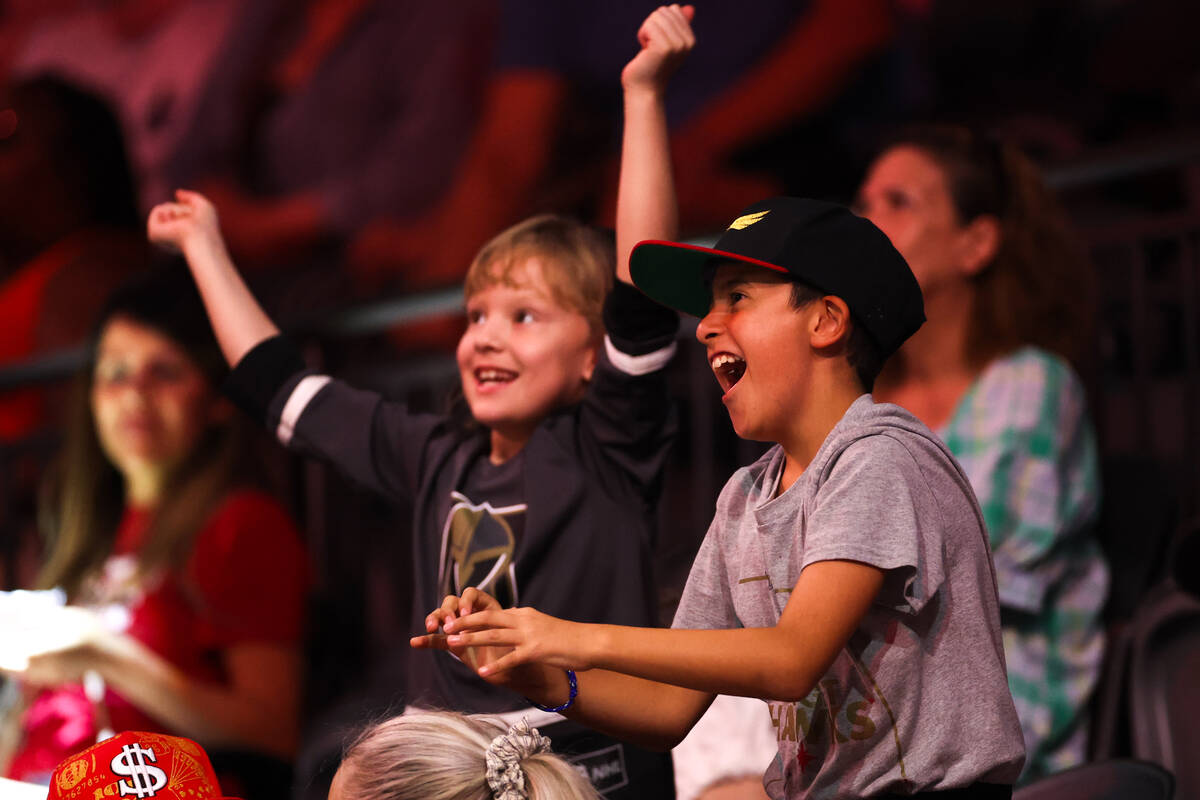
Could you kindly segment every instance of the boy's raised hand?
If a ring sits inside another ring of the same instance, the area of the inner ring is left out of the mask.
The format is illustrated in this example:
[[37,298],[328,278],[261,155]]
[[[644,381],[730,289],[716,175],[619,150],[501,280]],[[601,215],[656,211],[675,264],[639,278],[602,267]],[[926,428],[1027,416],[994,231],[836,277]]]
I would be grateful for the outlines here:
[[219,224],[216,209],[207,198],[196,192],[180,189],[175,192],[175,202],[167,202],[156,205],[150,212],[147,222],[147,236],[151,242],[173,252],[183,252],[189,244],[206,239],[220,241]]
[[657,8],[644,22],[638,32],[638,39],[642,49],[622,70],[622,84],[626,92],[633,90],[645,90],[660,94],[664,92],[669,78],[680,65],[695,44],[695,38],[690,24],[694,14],[694,6],[674,4]]

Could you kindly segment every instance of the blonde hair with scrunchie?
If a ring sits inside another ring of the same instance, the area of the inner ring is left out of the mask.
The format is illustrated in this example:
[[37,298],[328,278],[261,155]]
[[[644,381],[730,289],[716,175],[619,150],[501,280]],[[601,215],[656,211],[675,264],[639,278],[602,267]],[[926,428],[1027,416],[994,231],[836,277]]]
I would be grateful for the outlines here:
[[528,725],[527,720],[522,719],[505,733],[496,736],[485,751],[486,779],[496,800],[527,800],[528,795],[522,762],[531,756],[550,751],[550,740]]
[[550,740],[522,720],[511,727],[487,716],[469,716],[453,712],[420,711],[388,719],[367,729],[348,747],[339,770],[340,797],[367,800],[599,800],[599,795],[580,771],[550,751]]

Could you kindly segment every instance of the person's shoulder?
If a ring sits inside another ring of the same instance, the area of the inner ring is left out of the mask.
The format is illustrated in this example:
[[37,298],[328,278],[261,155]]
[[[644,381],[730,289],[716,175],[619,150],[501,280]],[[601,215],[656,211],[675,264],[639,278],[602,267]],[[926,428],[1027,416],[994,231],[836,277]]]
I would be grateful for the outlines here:
[[858,484],[878,486],[880,492],[893,494],[906,490],[922,494],[937,487],[947,490],[952,486],[964,487],[968,483],[953,455],[943,441],[921,421],[902,407],[887,403],[875,403],[868,397],[857,402],[851,410],[853,417],[841,429],[824,465],[824,483],[832,480],[841,485],[848,481]]
[[980,384],[994,389],[1002,386],[1025,387],[1050,392],[1073,392],[1082,391],[1082,381],[1068,360],[1056,353],[1034,346],[1026,346],[991,361],[979,377]]
[[261,542],[270,542],[278,545],[284,543],[299,543],[299,534],[292,516],[278,499],[270,493],[254,487],[239,487],[233,489],[221,499],[203,530],[202,540],[207,540],[207,545],[221,549],[230,549],[251,538]]
[[998,357],[989,362],[981,377],[998,377],[1018,375],[1029,373],[1058,376],[1075,376],[1075,372],[1069,361],[1061,355],[1034,345],[1025,345]]
[[824,462],[830,467],[847,459],[883,460],[902,463],[909,459],[914,445],[925,451],[931,445],[939,450],[940,440],[925,424],[906,409],[895,404],[875,402],[871,395],[862,395],[848,410],[842,419],[830,434],[813,464]]
[[1033,346],[1026,346],[993,360],[980,376],[970,401],[978,414],[986,414],[993,428],[1000,427],[1019,430],[1040,428],[1051,421],[1078,417],[1086,412],[1086,395],[1081,378],[1066,359],[1052,352]]
[[222,498],[215,511],[215,515],[258,516],[277,516],[285,518],[290,518],[284,506],[276,496],[260,488],[252,486],[239,486],[232,489]]
[[871,431],[845,444],[828,464],[821,487],[827,490],[830,483],[841,485],[848,481],[857,485],[860,490],[868,486],[878,486],[885,494],[900,491],[902,487],[926,480],[925,471],[932,462],[949,464],[949,459],[945,459],[936,444],[906,428],[883,428]]
[[219,500],[213,512],[197,533],[183,575],[207,596],[214,597],[226,594],[234,587],[259,586],[287,587],[287,596],[294,599],[309,582],[310,568],[306,549],[291,515],[275,497],[261,489],[237,487],[231,490]]

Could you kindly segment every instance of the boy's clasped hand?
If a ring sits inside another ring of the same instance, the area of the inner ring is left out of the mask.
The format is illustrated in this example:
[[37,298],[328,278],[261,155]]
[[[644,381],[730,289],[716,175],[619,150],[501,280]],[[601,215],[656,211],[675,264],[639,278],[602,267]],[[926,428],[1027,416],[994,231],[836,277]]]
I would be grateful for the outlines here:
[[495,598],[474,588],[469,588],[460,596],[448,596],[440,607],[425,618],[426,635],[413,637],[409,642],[413,648],[447,650],[474,669],[483,678],[493,683],[518,687],[537,678],[528,671],[515,668],[536,664],[555,669],[586,670],[594,666],[586,650],[587,639],[581,625],[553,617],[531,608],[502,608]]

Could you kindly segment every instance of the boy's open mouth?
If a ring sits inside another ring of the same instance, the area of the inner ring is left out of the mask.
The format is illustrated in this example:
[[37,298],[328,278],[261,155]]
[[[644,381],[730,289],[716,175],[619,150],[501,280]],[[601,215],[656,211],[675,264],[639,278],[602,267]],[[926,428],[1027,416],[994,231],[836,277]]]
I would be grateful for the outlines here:
[[496,383],[509,383],[517,378],[517,373],[509,370],[492,367],[482,367],[474,370],[474,375],[477,382],[481,384]]
[[714,372],[723,391],[727,392],[740,381],[746,370],[746,360],[727,352],[722,352],[711,357],[710,365]]

